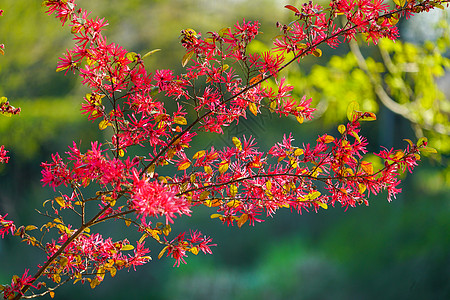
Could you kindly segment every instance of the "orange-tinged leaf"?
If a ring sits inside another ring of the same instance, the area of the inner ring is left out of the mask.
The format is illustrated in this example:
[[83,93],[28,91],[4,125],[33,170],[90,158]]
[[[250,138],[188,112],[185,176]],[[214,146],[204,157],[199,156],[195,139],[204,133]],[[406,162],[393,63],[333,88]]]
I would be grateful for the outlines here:
[[50,291],[49,294],[51,298],[54,298],[55,294],[55,292],[54,291]]
[[27,225],[25,228],[26,231],[29,231],[34,230],[39,228],[34,225]]
[[286,8],[298,14],[300,14],[300,11],[298,10],[299,9],[291,5],[285,5],[285,9]]
[[178,170],[184,170],[190,167],[191,163],[190,161],[185,161],[178,166]]
[[109,269],[111,277],[114,277],[116,275],[117,269],[114,267],[110,267]]
[[404,157],[404,152],[400,150],[396,151],[393,157],[394,160],[398,160]]
[[408,142],[408,143],[412,148],[414,144],[410,139],[404,139],[404,141]]
[[220,214],[212,214],[210,217],[211,219],[220,218],[223,216]]
[[359,120],[362,121],[373,121],[377,119],[375,114],[371,112],[367,112],[363,113]]
[[158,256],[158,260],[159,259],[162,257],[169,246],[165,246],[160,252]]
[[248,219],[248,214],[242,214],[237,221],[237,224],[240,229],[244,224],[245,224]]
[[371,175],[373,174],[373,167],[372,163],[364,161],[361,161],[361,167],[364,171],[366,174]]
[[249,102],[248,107],[249,105],[249,109],[252,113],[252,114],[256,116],[257,114],[257,107],[255,103],[251,102]]
[[194,53],[194,50],[192,50],[188,52],[183,56],[182,61],[182,66],[185,67],[186,65],[192,57]]
[[187,125],[187,120],[182,116],[178,116],[174,117],[174,118],[173,122],[180,125]]
[[257,75],[259,76],[256,76],[250,79],[249,84],[252,85],[257,83],[262,79],[262,75]]

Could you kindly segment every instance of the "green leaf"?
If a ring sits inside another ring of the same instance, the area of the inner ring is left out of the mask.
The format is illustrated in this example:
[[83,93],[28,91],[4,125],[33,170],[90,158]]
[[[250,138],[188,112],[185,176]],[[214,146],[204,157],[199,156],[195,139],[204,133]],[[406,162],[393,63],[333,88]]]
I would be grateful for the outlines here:
[[429,154],[433,154],[438,153],[437,150],[431,147],[424,147],[420,149],[420,153],[425,155]]
[[126,58],[132,62],[135,62],[137,57],[137,53],[133,52],[130,52],[126,54]]
[[354,101],[353,101],[348,105],[347,110],[347,117],[350,122],[353,122],[356,115],[360,108],[358,102]]

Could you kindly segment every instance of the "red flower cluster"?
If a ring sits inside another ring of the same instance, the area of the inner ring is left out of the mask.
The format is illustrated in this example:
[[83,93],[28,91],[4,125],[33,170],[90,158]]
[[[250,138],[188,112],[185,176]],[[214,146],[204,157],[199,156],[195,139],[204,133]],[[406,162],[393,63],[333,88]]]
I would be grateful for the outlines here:
[[[367,203],[368,195],[387,190],[389,200],[400,192],[398,174],[407,168],[412,171],[426,146],[426,139],[414,144],[409,141],[406,150],[383,150],[377,155],[385,161],[382,169],[374,170],[371,163],[363,159],[368,142],[360,134],[360,121],[375,120],[374,114],[361,112],[355,104],[348,110],[349,124],[338,126],[339,136],[320,135],[314,144],[296,143],[289,133],[266,153],[258,149],[253,137],[232,138],[233,146],[218,150],[213,147],[191,154],[189,148],[198,131],[223,133],[223,128],[246,118],[248,112],[256,116],[264,109],[279,116],[292,116],[300,123],[311,119],[314,111],[309,98],[296,99],[291,94],[293,87],[277,75],[287,66],[309,54],[320,57],[322,53],[318,46],[325,43],[332,47],[355,38],[357,33],[365,33],[367,41],[376,43],[382,37],[394,39],[399,35],[395,25],[399,17],[437,7],[442,1],[409,1],[392,9],[379,0],[334,0],[326,10],[310,1],[299,8],[289,5],[285,6],[294,12],[296,19],[288,25],[278,24],[281,34],[275,38],[272,49],[263,53],[248,53],[248,45],[259,34],[259,22],[244,20],[233,27],[207,33],[206,37],[192,29],[181,31],[181,42],[186,51],[181,64],[187,68],[185,74],[177,75],[171,70],[157,70],[151,75],[144,67],[143,58],[156,52],[152,51],[142,56],[107,41],[102,32],[107,23],[104,19],[90,18],[88,12],[76,8],[75,0],[44,0],[48,12],[70,26],[75,46],[61,57],[56,70],[77,73],[91,92],[84,97],[81,111],[98,124],[100,130],[112,130],[111,139],[105,143],[92,142],[88,150],[82,152],[79,145],[72,143],[65,160],[57,153],[52,155],[52,161],[42,163],[42,184],[56,188],[63,184],[71,191],[50,200],[53,220],[42,226],[41,230],[58,229],[59,238],[45,244],[28,234],[36,226],[27,226],[18,233],[27,243],[42,248],[47,254],[47,260],[31,280],[25,273],[23,280],[15,280],[3,297],[20,296],[44,273],[58,285],[62,276],[82,282],[89,281],[92,288],[99,284],[108,271],[114,277],[116,270],[144,264],[150,260],[144,240],[149,237],[164,247],[158,256],[166,255],[174,258],[176,267],[185,262],[186,254],[211,253],[211,239],[196,231],[181,233],[171,240],[166,239],[177,216],[190,216],[196,206],[203,205],[216,210],[211,216],[227,224],[252,225],[282,208],[298,211],[315,210],[339,203],[346,208]],[[133,225],[143,234],[133,247],[127,239],[115,242],[90,231],[95,225],[112,219],[123,220],[127,226]],[[173,112],[165,109],[160,93],[176,101],[177,107]],[[1,217],[0,235],[16,230],[14,225]],[[65,222],[64,217],[68,210],[81,220],[76,227]],[[272,77],[277,88],[269,87],[265,82]],[[142,156],[127,156],[133,146],[133,154],[145,151]],[[165,218],[165,223],[152,221],[159,217]],[[123,251],[134,250],[134,254],[125,255]],[[174,167],[180,172],[170,176]],[[6,155],[1,147],[0,158]],[[343,16],[343,22],[338,22],[338,16]]]

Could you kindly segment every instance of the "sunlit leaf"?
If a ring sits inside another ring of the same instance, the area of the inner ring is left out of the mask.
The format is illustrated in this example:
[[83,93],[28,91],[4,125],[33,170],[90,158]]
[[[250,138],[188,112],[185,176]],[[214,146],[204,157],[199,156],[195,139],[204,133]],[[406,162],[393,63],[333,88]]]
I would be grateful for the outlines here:
[[231,184],[229,188],[231,198],[232,197],[234,197],[237,193],[238,189],[236,185],[232,184]]
[[240,141],[237,137],[233,137],[232,140],[233,143],[238,150],[242,150],[242,145]]
[[161,49],[155,49],[153,50],[148,52],[142,56],[142,60],[143,59],[154,54],[155,53],[161,51]]
[[195,255],[197,255],[199,252],[198,247],[195,246],[189,249],[189,251]]
[[240,229],[244,224],[245,224],[248,219],[248,214],[242,214],[237,221],[237,224]]
[[321,207],[324,209],[328,209],[328,205],[325,203],[319,201],[315,202]]
[[105,129],[112,124],[107,120],[103,120],[101,121],[100,122],[98,126],[100,130],[104,130]]
[[174,116],[173,122],[180,125],[187,125],[187,120],[182,116],[176,116],[175,118]]
[[178,170],[184,170],[190,167],[191,163],[190,161],[186,161],[182,162],[178,167]]
[[285,9],[286,8],[296,13],[296,14],[300,14],[300,13],[299,9],[291,5],[285,5]]
[[197,152],[196,152],[193,157],[193,159],[198,159],[202,157],[206,154],[206,151],[205,150],[201,150]]
[[322,55],[322,51],[320,49],[316,49],[312,51],[312,54],[316,57],[321,57]]
[[348,105],[347,110],[347,117],[350,122],[353,122],[357,116],[357,112],[360,110],[358,102],[354,101],[353,101]]
[[182,61],[182,66],[185,67],[186,65],[192,57],[194,54],[194,50],[192,50],[188,52],[183,56]]
[[126,54],[126,58],[132,62],[135,62],[137,58],[137,53],[133,52],[130,52]]
[[341,125],[338,126],[338,130],[340,134],[344,134],[344,133],[346,130],[346,126],[341,124]]
[[134,248],[134,246],[129,244],[127,245],[123,245],[120,250],[122,251],[126,251],[133,250]]
[[248,107],[249,105],[249,109],[252,113],[252,114],[256,116],[257,114],[257,107],[255,103],[251,102],[249,102]]
[[419,149],[421,154],[427,155],[428,154],[433,154],[438,153],[437,150],[431,147],[424,147]]
[[226,172],[228,170],[229,166],[228,162],[226,161],[222,161],[219,165],[219,169],[218,169],[220,174],[222,174]]
[[364,161],[361,161],[361,167],[364,171],[366,174],[371,175],[373,174],[373,167],[372,163]]

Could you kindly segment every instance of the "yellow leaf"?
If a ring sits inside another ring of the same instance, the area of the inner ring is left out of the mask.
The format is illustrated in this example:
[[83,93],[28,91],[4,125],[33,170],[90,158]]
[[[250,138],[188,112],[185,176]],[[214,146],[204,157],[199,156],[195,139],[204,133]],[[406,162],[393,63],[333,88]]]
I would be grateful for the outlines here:
[[242,145],[240,141],[237,137],[233,137],[232,140],[233,144],[235,145],[238,150],[242,150]]
[[237,185],[231,184],[229,188],[231,198],[232,197],[233,197],[237,194],[238,188],[235,186]]
[[196,152],[193,157],[193,159],[198,159],[202,157],[206,154],[206,151],[205,150],[201,150],[201,151]]
[[294,156],[299,156],[303,154],[304,152],[304,150],[299,148],[297,148],[294,152]]
[[91,280],[90,285],[92,289],[93,289],[101,283],[96,276],[95,278]]
[[358,185],[358,190],[360,194],[363,194],[365,192],[366,188],[367,188],[365,184],[361,183]]
[[188,52],[183,56],[182,61],[182,66],[185,67],[186,65],[192,57],[194,53],[194,50],[192,50]]
[[266,188],[269,192],[271,190],[272,186],[272,185],[271,181],[267,181],[266,184]]
[[112,124],[110,122],[106,120],[102,120],[102,122],[101,120],[98,126],[100,130],[104,130],[105,129]]
[[220,199],[213,199],[209,200],[205,200],[204,202],[204,205],[208,207],[215,207],[220,206],[222,202],[221,201]]
[[313,192],[309,194],[308,193],[308,198],[311,200],[313,200],[319,197],[321,194],[319,191],[315,191]]
[[346,129],[345,125],[342,125],[342,124],[338,126],[338,130],[340,134],[345,134],[343,133],[347,130]]
[[54,298],[55,294],[55,292],[54,291],[50,291],[49,293],[51,298]]
[[131,224],[131,220],[127,219],[125,221],[127,227],[129,227]]
[[174,123],[181,125],[187,125],[187,120],[182,116],[175,116],[173,122],[174,120]]
[[63,208],[67,207],[66,206],[65,200],[61,197],[57,197],[54,199],[58,204],[59,205]]
[[297,118],[296,119],[298,123],[302,124],[304,121],[304,117],[300,115],[295,117]]
[[213,214],[209,217],[212,219],[219,218],[223,216],[220,214]]
[[319,201],[315,202],[321,207],[324,209],[327,209],[328,207],[329,206],[325,203]]
[[320,49],[316,49],[312,51],[312,54],[316,57],[321,57],[322,55],[322,51]]
[[257,114],[257,107],[255,103],[251,102],[249,102],[249,109],[252,113],[252,114],[256,116]]
[[142,56],[142,60],[143,59],[147,57],[150,56],[155,53],[161,51],[161,49],[155,49],[153,50],[148,52]]
[[178,170],[184,170],[188,168],[191,164],[191,162],[189,161],[184,161],[183,163],[178,166]]
[[195,246],[189,249],[189,251],[195,255],[197,255],[199,252],[198,248]]
[[212,168],[208,165],[206,165],[205,167],[204,165],[204,170],[207,174],[211,174],[213,172]]
[[235,208],[237,207],[242,203],[238,200],[232,200],[228,202],[227,205],[230,208]]
[[120,157],[122,157],[126,154],[125,153],[123,149],[119,149],[119,152],[118,153]]
[[29,225],[25,227],[26,232],[27,231],[31,231],[32,230],[39,229],[34,225]]
[[221,174],[225,173],[228,169],[229,167],[229,163],[228,165],[227,161],[223,160],[225,161],[222,161],[219,165],[219,169],[218,169],[220,174]]
[[117,269],[114,267],[110,267],[109,270],[112,278],[113,277],[116,275]]
[[129,244],[127,245],[123,245],[120,250],[122,251],[126,251],[133,250],[134,248],[134,246]]

